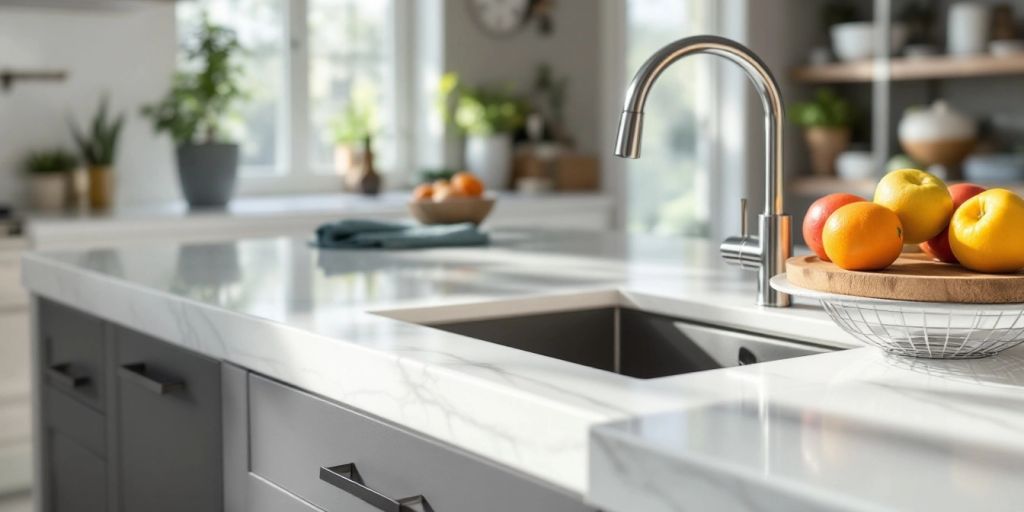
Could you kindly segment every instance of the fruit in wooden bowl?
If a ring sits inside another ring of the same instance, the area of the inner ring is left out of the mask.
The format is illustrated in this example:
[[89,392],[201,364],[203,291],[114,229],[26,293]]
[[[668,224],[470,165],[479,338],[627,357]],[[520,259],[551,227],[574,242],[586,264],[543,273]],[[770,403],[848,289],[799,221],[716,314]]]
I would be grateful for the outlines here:
[[413,216],[423,224],[447,224],[467,222],[479,224],[486,218],[493,208],[495,199],[484,197],[485,189],[483,183],[473,174],[464,171],[454,174],[450,180],[439,180],[432,183],[419,185],[413,192],[413,198],[409,205],[409,209]]

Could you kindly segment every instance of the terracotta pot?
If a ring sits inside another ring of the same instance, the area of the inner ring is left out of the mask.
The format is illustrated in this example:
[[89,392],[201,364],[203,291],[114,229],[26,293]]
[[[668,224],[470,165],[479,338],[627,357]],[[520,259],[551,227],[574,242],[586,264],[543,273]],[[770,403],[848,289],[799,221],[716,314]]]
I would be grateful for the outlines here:
[[32,176],[29,183],[32,206],[36,209],[44,211],[54,211],[63,209],[66,205],[67,201],[67,196],[66,173],[47,173]]
[[838,156],[849,147],[851,135],[850,129],[845,127],[812,127],[805,129],[804,133],[810,154],[812,172],[816,175],[835,175],[835,163]]
[[91,166],[88,170],[88,197],[89,207],[94,210],[104,210],[109,209],[113,202],[114,182],[113,169],[109,166]]
[[364,152],[362,148],[355,145],[343,144],[335,145],[334,154],[334,165],[335,173],[342,177],[345,190],[354,192],[359,190],[359,184],[363,176],[364,158]]

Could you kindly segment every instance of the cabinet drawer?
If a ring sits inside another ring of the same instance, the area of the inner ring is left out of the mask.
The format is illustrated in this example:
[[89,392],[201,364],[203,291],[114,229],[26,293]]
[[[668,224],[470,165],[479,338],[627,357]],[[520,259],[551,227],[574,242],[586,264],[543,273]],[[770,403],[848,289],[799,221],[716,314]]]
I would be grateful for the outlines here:
[[127,512],[216,511],[222,508],[221,396],[219,362],[124,328],[111,327],[116,348],[118,450],[119,463],[117,467],[122,511]]
[[333,403],[255,375],[250,375],[250,471],[327,511],[379,511],[357,496],[361,490],[349,483],[341,482],[350,492],[321,480],[321,468],[353,464],[364,486],[384,496],[396,500],[421,494],[433,510],[440,512],[493,512],[534,510],[550,512],[590,510],[575,498],[533,482],[521,476],[435,442],[404,431]]
[[49,436],[48,487],[50,508],[55,511],[64,512],[99,512],[107,509],[107,464],[92,452],[59,433],[51,431]]
[[44,300],[39,300],[39,333],[45,349],[44,375],[47,382],[56,388],[61,389],[99,411],[103,411],[107,386],[105,380],[105,328],[102,321],[63,305]]
[[59,433],[101,457],[106,451],[106,436],[105,417],[93,409],[70,397],[65,393],[54,389],[49,386],[44,386],[44,420],[48,428]]

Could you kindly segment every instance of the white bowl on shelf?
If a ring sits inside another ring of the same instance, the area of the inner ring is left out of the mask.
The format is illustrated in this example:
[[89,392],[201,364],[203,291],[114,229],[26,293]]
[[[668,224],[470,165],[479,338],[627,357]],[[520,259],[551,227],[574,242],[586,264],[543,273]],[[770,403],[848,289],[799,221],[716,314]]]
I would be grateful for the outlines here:
[[[838,59],[842,61],[852,61],[868,59],[875,56],[875,31],[873,22],[848,22],[834,25],[830,28],[830,35],[833,51]],[[898,54],[908,40],[908,30],[905,24],[895,23],[890,26],[890,54]]]
[[839,178],[848,181],[861,181],[873,178],[875,174],[873,155],[870,151],[858,150],[850,150],[842,153],[837,157],[836,164],[836,171]]

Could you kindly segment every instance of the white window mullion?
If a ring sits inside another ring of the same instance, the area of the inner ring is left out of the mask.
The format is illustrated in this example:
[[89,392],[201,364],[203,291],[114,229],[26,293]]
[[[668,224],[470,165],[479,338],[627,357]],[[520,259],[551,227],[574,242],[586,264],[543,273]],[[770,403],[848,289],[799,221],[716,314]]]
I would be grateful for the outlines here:
[[286,174],[294,177],[313,174],[309,160],[309,132],[310,128],[309,115],[309,44],[307,14],[308,10],[308,0],[288,0],[287,32],[290,45],[286,68],[287,74],[287,111],[286,136],[281,138],[289,145],[284,153],[287,157],[283,159],[287,164]]
[[391,186],[403,186],[409,183],[415,170],[416,163],[414,158],[415,146],[413,139],[414,129],[417,123],[417,110],[413,92],[415,88],[414,47],[413,43],[416,37],[413,0],[394,0],[393,7],[392,49],[390,53],[393,57],[393,79],[388,86],[392,89],[390,95],[394,100],[394,113],[392,121],[395,127],[395,167]]

